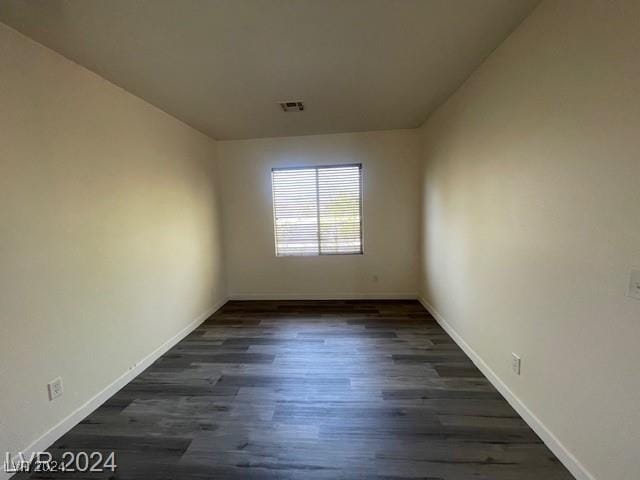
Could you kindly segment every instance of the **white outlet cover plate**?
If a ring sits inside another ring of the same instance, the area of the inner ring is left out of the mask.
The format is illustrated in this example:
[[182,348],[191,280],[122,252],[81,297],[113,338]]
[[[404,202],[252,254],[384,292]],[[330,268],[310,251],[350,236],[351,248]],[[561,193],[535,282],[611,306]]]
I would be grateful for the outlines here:
[[628,291],[628,296],[640,300],[640,269],[635,269],[631,271],[629,284]]
[[520,375],[521,371],[521,360],[519,356],[514,353],[512,353],[512,369],[515,374]]
[[49,398],[49,400],[53,400],[61,396],[63,392],[63,386],[61,377],[59,377],[54,379],[48,383],[47,387]]

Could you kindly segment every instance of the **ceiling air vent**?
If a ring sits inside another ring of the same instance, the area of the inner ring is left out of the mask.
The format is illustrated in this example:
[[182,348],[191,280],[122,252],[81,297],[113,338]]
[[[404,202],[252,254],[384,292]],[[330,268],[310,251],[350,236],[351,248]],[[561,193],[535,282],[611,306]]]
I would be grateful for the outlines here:
[[284,112],[297,112],[304,111],[304,106],[303,102],[299,101],[288,101],[286,102],[280,102],[279,104]]

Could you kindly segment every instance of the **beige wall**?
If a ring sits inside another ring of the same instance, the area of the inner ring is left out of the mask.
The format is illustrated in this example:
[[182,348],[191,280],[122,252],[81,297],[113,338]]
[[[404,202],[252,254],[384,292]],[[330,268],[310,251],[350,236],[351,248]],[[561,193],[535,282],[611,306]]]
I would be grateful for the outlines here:
[[[0,452],[15,451],[28,445],[189,324],[224,299],[219,218],[214,177],[216,143],[146,103],[0,24]],[[47,400],[46,382],[62,375],[66,393],[52,403]]]
[[[637,363],[640,344],[640,302],[625,296],[631,268],[640,263],[640,1],[546,0],[424,126],[423,223],[422,230],[423,296],[523,403],[594,477],[601,480],[632,480],[640,473],[640,370]],[[511,351],[522,356],[522,376],[515,376],[510,370]]]
[[[418,165],[419,139],[415,130],[358,133],[219,142],[224,204],[224,227],[230,297],[239,298],[339,298],[411,296],[417,292],[418,268]],[[341,163],[363,163],[363,234],[364,256],[275,257],[271,185],[271,167],[334,164]]]

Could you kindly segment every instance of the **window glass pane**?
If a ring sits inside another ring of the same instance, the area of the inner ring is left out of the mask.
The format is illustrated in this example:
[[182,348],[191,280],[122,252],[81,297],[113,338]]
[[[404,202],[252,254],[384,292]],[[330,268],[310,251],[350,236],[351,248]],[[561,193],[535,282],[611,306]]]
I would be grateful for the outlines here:
[[356,254],[362,253],[361,209],[361,165],[348,165],[308,168],[276,169],[272,170],[272,178],[276,255],[281,256],[295,255]]
[[274,170],[272,174],[273,186],[273,197],[276,243],[276,255],[319,255],[318,237],[317,193],[316,169],[296,169],[294,170]]
[[357,165],[352,167],[324,168],[318,170],[319,207],[320,225],[320,250],[322,254],[339,253],[361,253],[360,180],[360,169]]

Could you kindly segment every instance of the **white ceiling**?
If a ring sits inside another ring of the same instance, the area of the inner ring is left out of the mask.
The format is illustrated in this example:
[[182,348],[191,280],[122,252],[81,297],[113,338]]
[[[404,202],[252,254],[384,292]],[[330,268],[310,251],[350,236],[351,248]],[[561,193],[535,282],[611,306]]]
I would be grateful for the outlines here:
[[[539,0],[47,0],[4,0],[0,2],[0,20],[214,138],[231,139],[418,127],[465,79],[482,60],[523,20]],[[276,102],[284,100],[304,100],[306,109],[299,113],[283,113]]]

